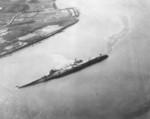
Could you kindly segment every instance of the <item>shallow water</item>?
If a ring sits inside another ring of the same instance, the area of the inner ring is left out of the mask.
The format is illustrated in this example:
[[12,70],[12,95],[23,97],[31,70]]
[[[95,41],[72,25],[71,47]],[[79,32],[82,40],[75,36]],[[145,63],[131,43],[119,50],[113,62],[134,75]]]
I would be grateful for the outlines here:
[[[142,2],[139,0],[91,0],[93,1],[81,0],[58,0],[57,4],[59,8],[71,7],[74,6],[78,8],[81,13],[79,22],[73,26],[67,29],[63,32],[43,41],[40,43],[20,51],[4,58],[0,59],[0,114],[0,119],[71,119],[92,119],[90,118],[99,119],[133,119],[131,118],[144,119],[149,118],[148,112],[150,107],[149,102],[149,82],[150,74],[149,76],[150,67],[149,63],[150,57],[149,53],[150,49],[149,32],[150,28],[149,19],[149,4],[148,0],[143,0]],[[51,81],[31,87],[19,90],[15,88],[15,86],[24,84],[39,78],[48,73],[51,68],[56,67],[60,67],[69,63],[75,58],[80,59],[86,59],[101,53],[107,53],[110,55],[108,59],[102,62],[81,71],[59,79]]]

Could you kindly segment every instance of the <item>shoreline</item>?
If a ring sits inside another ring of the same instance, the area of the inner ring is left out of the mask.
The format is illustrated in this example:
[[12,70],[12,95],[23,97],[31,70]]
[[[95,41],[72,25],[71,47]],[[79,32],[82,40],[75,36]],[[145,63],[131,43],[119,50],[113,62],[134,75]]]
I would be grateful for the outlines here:
[[[61,32],[67,28],[73,25],[79,21],[78,16],[79,15],[77,11],[73,8],[67,8],[62,10],[66,10],[70,15],[65,18],[66,17],[60,19],[56,19],[54,22],[54,20],[49,22],[45,22],[46,27],[45,25],[44,27],[37,29],[34,30],[36,31],[30,32],[27,34],[25,34],[25,36],[28,35],[29,34],[33,34],[33,37],[29,38],[27,38],[24,40],[23,41],[19,40],[19,38],[24,37],[24,35],[17,38],[16,40],[9,42],[8,41],[8,45],[6,44],[5,43],[6,42],[7,44],[6,40],[4,43],[2,42],[0,45],[1,48],[0,49],[3,50],[0,54],[0,58],[6,56],[15,52],[22,49],[34,44],[41,41],[46,39],[50,37],[55,35],[56,34]],[[50,32],[46,31],[40,31],[45,34],[44,35],[40,33],[33,33],[41,29],[43,29],[48,26],[54,26],[55,24],[61,27],[55,31],[48,31]],[[7,31],[9,34],[9,30],[8,32],[6,28],[6,32],[3,34],[7,34]],[[15,44],[18,43],[18,45],[14,46],[12,45]],[[10,47],[10,49],[5,49],[5,48],[9,47],[8,48]],[[6,45],[3,46],[3,45],[4,44]],[[72,12],[74,13],[69,13]],[[59,11],[61,11],[60,9]],[[72,10],[74,11],[71,11]],[[19,44],[20,43],[22,44]]]

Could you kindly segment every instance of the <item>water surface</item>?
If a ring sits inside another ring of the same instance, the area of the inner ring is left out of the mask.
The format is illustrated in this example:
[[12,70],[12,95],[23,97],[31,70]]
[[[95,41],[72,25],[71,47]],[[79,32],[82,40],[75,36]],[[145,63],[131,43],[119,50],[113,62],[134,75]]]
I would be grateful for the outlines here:
[[[150,37],[148,32],[150,27],[149,20],[149,12],[148,1],[146,0],[142,2],[139,0],[121,0],[92,0],[87,2],[87,0],[58,0],[57,4],[59,8],[63,8],[75,6],[79,9],[81,13],[79,22],[73,26],[67,29],[63,32],[43,41],[40,43],[20,51],[4,58],[0,58],[0,106],[0,119],[71,119],[92,119],[90,118],[99,119],[115,119],[138,118],[144,119],[148,118],[149,104],[149,76],[150,67],[149,62],[150,58],[149,51]],[[110,55],[108,59],[102,62],[81,71],[65,77],[31,87],[19,90],[15,88],[15,86],[24,84],[39,78],[48,73],[51,68],[56,67],[60,67],[74,60],[74,58],[80,59],[86,59],[101,53],[107,53]]]

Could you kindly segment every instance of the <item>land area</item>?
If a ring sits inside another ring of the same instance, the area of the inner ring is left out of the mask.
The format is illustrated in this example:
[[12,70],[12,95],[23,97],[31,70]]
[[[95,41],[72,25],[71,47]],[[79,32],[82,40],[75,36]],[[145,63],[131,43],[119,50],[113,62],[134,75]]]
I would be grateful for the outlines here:
[[[47,39],[33,47],[29,47],[5,58],[0,58],[0,119],[150,119],[150,41],[150,1],[148,0],[56,0],[58,8],[77,7],[81,13],[79,22],[68,29],[66,31]],[[75,73],[62,78],[23,89],[16,89],[15,86],[25,84],[40,78],[49,73],[49,70],[63,65],[68,64],[74,60],[74,58],[86,60],[90,57],[93,57],[101,53],[109,53],[109,58],[103,62],[97,64]]]
[[4,56],[8,54],[33,44],[53,35],[60,32],[66,28],[76,23],[78,20],[76,15],[72,15],[76,12],[73,8],[71,9],[57,9],[57,7],[54,0],[48,1],[44,1],[30,0],[28,1],[22,0],[20,1],[1,1],[0,4],[0,32],[0,57]]

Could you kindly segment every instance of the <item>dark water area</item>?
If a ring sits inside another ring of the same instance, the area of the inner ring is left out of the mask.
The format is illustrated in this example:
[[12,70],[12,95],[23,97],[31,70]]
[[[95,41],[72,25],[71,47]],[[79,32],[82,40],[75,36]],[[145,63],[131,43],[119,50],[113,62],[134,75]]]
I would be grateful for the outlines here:
[[[71,0],[69,1],[63,0],[56,1],[59,8],[71,7],[74,6],[78,8],[81,13],[80,20],[78,23],[59,34],[47,39],[40,43],[20,51],[4,58],[0,58],[0,119],[92,119],[149,119],[150,115],[149,113],[150,107],[150,97],[149,93],[150,89],[150,72],[149,74],[150,68],[150,53],[149,55],[150,47],[150,34],[149,36],[150,25],[149,21],[150,15],[150,7],[149,9],[150,2],[147,0],[94,0],[90,1],[84,0]],[[81,71],[57,80],[55,80],[20,90],[15,88],[15,86],[24,84],[39,78],[48,73],[51,68],[64,66],[75,59],[73,58],[86,59],[101,53],[109,53],[109,58],[103,62],[96,64]]]

